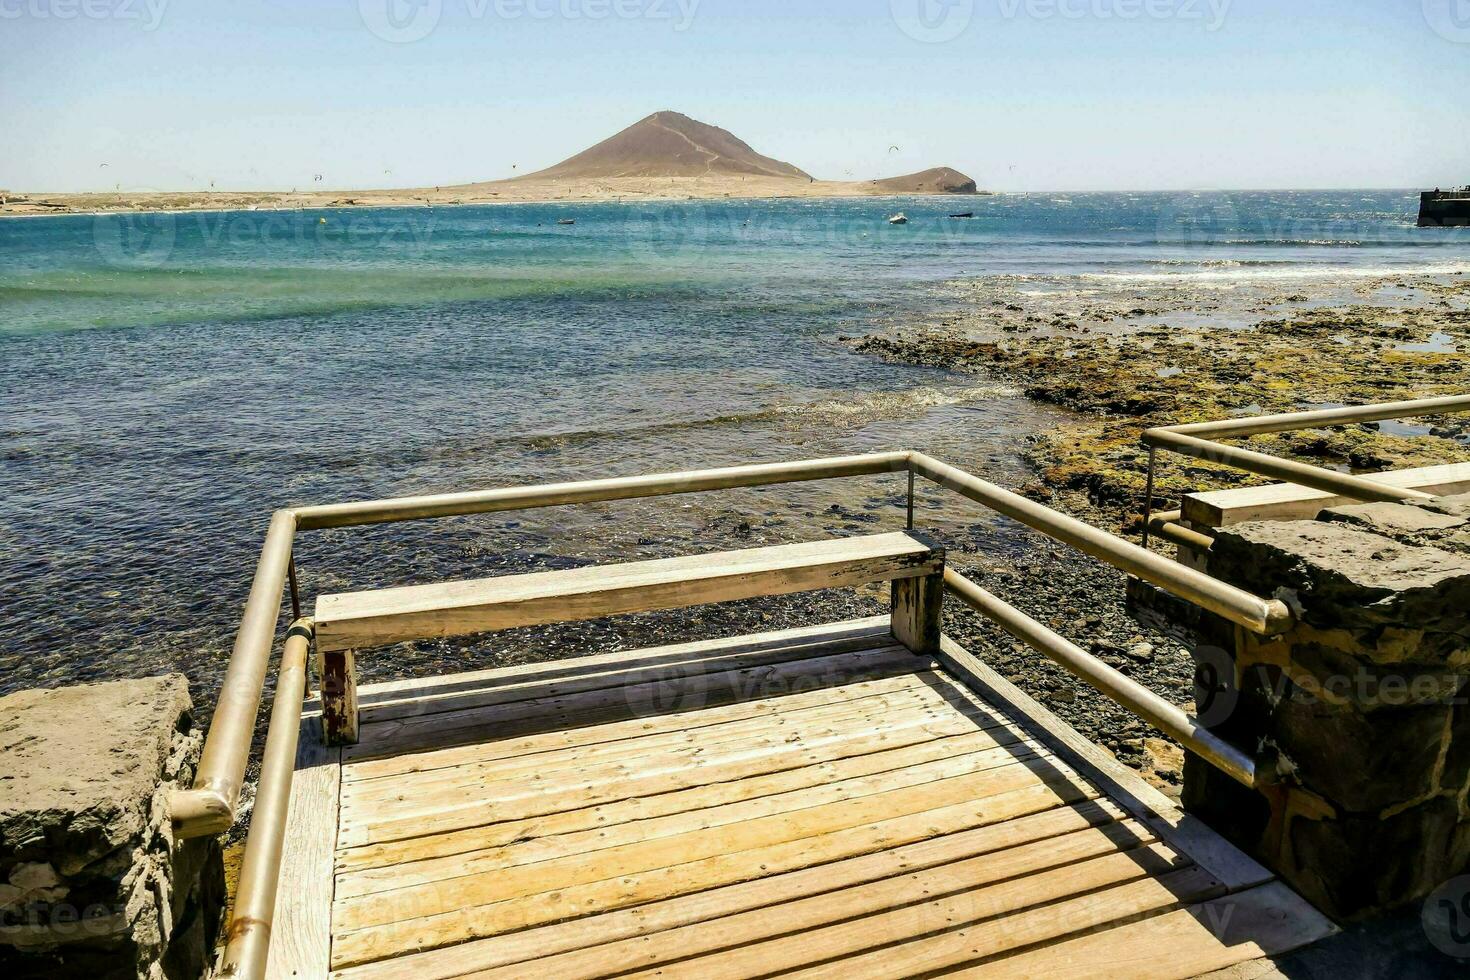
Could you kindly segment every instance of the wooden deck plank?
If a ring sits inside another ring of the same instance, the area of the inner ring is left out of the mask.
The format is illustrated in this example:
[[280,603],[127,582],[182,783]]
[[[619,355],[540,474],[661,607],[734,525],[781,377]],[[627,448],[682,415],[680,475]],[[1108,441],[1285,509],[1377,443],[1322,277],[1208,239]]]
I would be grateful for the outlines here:
[[1034,746],[1017,745],[970,754],[962,754],[916,765],[740,802],[720,802],[700,810],[689,810],[632,824],[604,825],[578,832],[515,842],[502,847],[456,854],[451,857],[418,859],[388,867],[343,874],[337,879],[337,898],[348,898],[363,894],[571,856],[587,857],[605,849],[641,841],[671,837],[694,830],[707,830],[775,814],[791,812],[959,776],[983,772],[1034,757]]
[[463,907],[425,918],[400,920],[351,932],[339,909],[334,912],[333,967],[343,967],[564,920],[578,915],[615,910],[864,855],[947,834],[1005,822],[1096,798],[1096,790],[1078,781],[1067,781],[1052,785],[1031,785],[932,810],[887,817],[877,822],[753,850],[724,852],[693,862],[656,868],[638,875],[602,880],[477,907]]
[[435,638],[797,592],[846,587],[933,574],[943,569],[943,552],[902,531],[883,534],[547,572],[319,596],[315,607],[316,643],[322,651],[363,648],[410,640]]
[[973,705],[960,693],[922,684],[901,695],[848,701],[820,710],[780,716],[780,723],[764,718],[761,723],[701,730],[711,737],[688,739],[651,738],[604,744],[598,748],[481,763],[404,774],[393,780],[355,781],[343,788],[343,806],[391,804],[402,799],[474,786],[492,793],[501,784],[533,785],[552,793],[568,778],[584,782],[603,772],[628,771],[631,766],[645,772],[653,762],[663,768],[698,762],[703,764],[766,747],[790,747],[794,740],[811,740],[828,736],[867,735],[912,724],[969,718],[976,728],[994,727],[1005,720]]
[[[1138,908],[1170,907],[1220,890],[1220,884],[1196,869],[1183,868],[1177,854],[1158,844],[1132,851],[1109,854],[1057,868],[995,881],[984,874],[984,862],[943,867],[920,878],[916,889],[910,879],[900,879],[900,887],[866,886],[844,896],[827,896],[832,911],[849,912],[834,923],[794,934],[782,934],[782,907],[768,910],[755,925],[769,936],[655,968],[626,972],[628,979],[658,976],[698,977],[702,980],[733,980],[802,970],[817,964],[830,964],[814,975],[833,975],[846,968],[845,977],[912,976],[922,974],[952,953],[968,955],[980,944],[988,955],[1019,947],[1068,924],[1048,906],[1104,890],[1134,889]],[[678,948],[680,936],[659,936],[659,948]]]
[[[350,793],[343,793],[344,822],[397,820],[415,814],[428,814],[463,808],[466,800],[493,803],[498,808],[528,797],[562,796],[560,810],[583,806],[576,794],[624,781],[640,795],[647,795],[646,786],[664,776],[690,775],[699,783],[719,780],[725,766],[734,766],[749,776],[811,763],[795,757],[805,750],[811,761],[824,761],[883,750],[885,735],[898,744],[1007,727],[1007,721],[975,712],[955,710],[955,704],[942,702],[890,705],[887,713],[813,718],[809,723],[784,727],[767,734],[754,732],[707,746],[681,746],[590,761],[583,767],[557,767],[543,772],[533,766],[505,770],[474,767],[433,771],[397,780],[354,784]],[[744,765],[769,756],[769,767]]]
[[887,725],[870,716],[819,722],[799,731],[747,738],[712,747],[708,753],[682,749],[649,755],[645,760],[623,759],[547,773],[437,773],[434,781],[416,781],[405,786],[377,788],[372,796],[359,795],[342,803],[343,826],[380,826],[408,819],[452,814],[477,806],[495,807],[495,815],[507,819],[585,807],[589,802],[648,795],[664,776],[672,789],[723,781],[728,772],[740,772],[744,778],[880,751],[891,746],[931,740],[988,729],[982,720],[958,717],[945,706],[926,706],[895,714]]
[[466,742],[592,725],[653,715],[673,714],[741,700],[845,685],[855,681],[915,672],[929,663],[900,646],[733,671],[674,678],[624,687],[618,686],[561,697],[541,698],[363,725],[359,743],[344,748],[345,762],[449,746]]
[[672,814],[740,803],[745,801],[1014,745],[1024,740],[1012,728],[975,732],[743,779],[712,783],[695,787],[513,821],[491,822],[462,830],[339,850],[337,864],[339,872],[386,867],[404,862],[487,850],[520,841],[528,841],[596,828],[653,820]]
[[[948,931],[931,930],[931,934],[905,941],[896,935],[894,943],[853,956],[843,956],[839,950],[827,961],[784,974],[802,980],[895,977],[930,975],[994,959],[1012,951],[1144,917],[1154,916],[1218,896],[1225,887],[1198,867],[1118,885],[1033,908],[1014,909],[1014,903],[1025,898],[1003,892],[993,893],[990,900],[978,897],[969,912],[969,923]],[[1097,977],[1126,976],[1132,979],[1134,975],[1126,969],[1120,974],[1101,971],[1092,975]],[[684,972],[681,968],[668,971],[665,976],[700,976]],[[1015,976],[1039,975],[1022,972]]]
[[339,749],[323,745],[320,715],[306,715],[301,721],[287,814],[287,828],[282,847],[281,868],[267,960],[267,977],[324,977],[330,966],[332,931],[331,908],[334,897],[334,852],[336,847],[338,796],[341,770]]
[[406,773],[537,754],[661,735],[688,735],[695,738],[707,727],[780,716],[786,713],[839,704],[852,700],[913,689],[920,681],[912,671],[836,687],[824,687],[780,697],[741,701],[688,712],[632,718],[570,729],[499,738],[467,744],[344,763],[344,782],[393,777]]
[[[859,717],[850,729],[806,732],[804,738],[789,732],[781,739],[758,739],[713,746],[691,766],[686,756],[650,754],[640,765],[616,759],[606,764],[550,773],[551,781],[520,777],[470,780],[454,792],[439,795],[407,794],[405,799],[348,797],[344,801],[341,823],[343,844],[351,846],[486,824],[488,815],[497,821],[510,820],[739,778],[745,778],[972,732],[994,730],[1012,725],[1007,719],[961,703],[923,709],[882,724]],[[559,795],[546,792],[546,785],[555,785],[566,791]],[[394,780],[382,783],[381,789],[391,791]],[[492,799],[495,807],[492,814],[484,806]],[[411,822],[416,819],[424,821],[420,829]]]
[[535,960],[560,953],[601,946],[809,898],[958,861],[994,855],[999,862],[1014,850],[1027,849],[1063,864],[1122,848],[1129,849],[1154,842],[1151,832],[1140,824],[1119,820],[1121,812],[1109,804],[1095,800],[855,857],[624,909],[360,966],[339,974],[345,980],[371,980],[402,974],[434,980]]
[[488,778],[503,778],[528,772],[547,773],[634,757],[648,757],[657,753],[703,749],[808,729],[815,725],[886,714],[936,708],[953,703],[977,716],[986,710],[972,694],[949,683],[932,670],[903,675],[903,685],[889,692],[854,691],[848,696],[794,710],[671,731],[629,732],[629,737],[571,747],[479,760],[462,761],[453,766],[419,767],[398,774],[392,779],[354,779],[346,789],[349,796],[376,793],[391,785],[409,786],[426,785],[442,779],[463,779],[473,773]]
[[1063,980],[1126,975],[1137,980],[1180,980],[1269,956],[1279,956],[1334,934],[1337,927],[1284,885],[1276,882],[1175,912],[1088,935],[952,974],[972,978],[1048,977]]
[[527,781],[519,781],[492,798],[477,788],[444,800],[415,800],[391,809],[364,808],[341,813],[339,839],[349,847],[409,838],[484,824],[488,813],[498,820],[517,820],[610,802],[794,769],[982,730],[975,720],[963,717],[942,717],[938,720],[921,720],[909,725],[900,723],[857,738],[845,732],[709,758],[697,765],[652,763],[642,768],[620,766],[585,776],[556,793],[546,793]]
[[592,860],[580,855],[394,889],[356,898],[337,897],[335,919],[339,930],[363,929],[410,917],[428,917],[466,905],[480,905],[698,861],[737,851],[749,851],[835,833],[904,814],[914,814],[975,800],[983,795],[1036,786],[1066,785],[1076,779],[1075,774],[1058,770],[1051,760],[1019,759],[999,768],[891,790],[791,813],[778,813],[746,821],[736,826],[694,830],[657,840],[640,840],[595,853]]
[[[639,938],[537,959],[537,969],[565,980],[647,971],[666,963],[681,974],[715,978],[766,975],[829,958],[838,950],[853,953],[972,921],[976,913],[995,908],[1023,908],[1180,869],[1188,863],[1168,847],[1151,842],[1120,850],[1118,836],[1092,832],[966,859],[867,884],[708,921],[657,935],[653,941]],[[512,976],[524,966],[520,964],[469,974],[479,980]]]
[[397,701],[408,706],[410,714],[417,713],[412,706],[444,695],[544,680],[558,680],[616,669],[680,665],[730,653],[767,650],[778,656],[787,649],[804,649],[811,656],[827,655],[884,646],[892,643],[889,617],[884,615],[758,634],[716,638],[606,654],[583,655],[511,666],[366,684],[359,688],[360,705],[365,708],[384,708]]

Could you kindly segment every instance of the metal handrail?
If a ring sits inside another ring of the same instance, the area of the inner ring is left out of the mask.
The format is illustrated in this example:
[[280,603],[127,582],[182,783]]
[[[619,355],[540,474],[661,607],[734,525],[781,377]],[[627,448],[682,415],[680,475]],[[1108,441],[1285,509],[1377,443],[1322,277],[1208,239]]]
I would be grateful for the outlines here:
[[1149,446],[1212,462],[1220,462],[1276,479],[1361,500],[1394,502],[1419,499],[1432,499],[1432,495],[1412,489],[1397,487],[1367,478],[1332,471],[1304,463],[1228,446],[1209,440],[1170,431],[1151,430],[1144,438]]
[[1089,685],[1139,716],[1243,785],[1254,788],[1257,777],[1256,762],[1249,755],[1208,730],[1198,720],[997,597],[952,568],[946,567],[944,574],[945,585],[951,592],[1016,638],[1049,658]]
[[[290,582],[293,607],[299,609],[292,552],[298,530],[352,526],[899,472],[908,473],[908,523],[912,527],[914,478],[919,475],[1260,633],[1280,632],[1291,626],[1292,614],[1282,602],[1252,595],[918,452],[896,452],[815,460],[280,510],[272,517],[193,787],[173,793],[169,804],[177,838],[220,833],[231,826],[237,808],[283,595]],[[287,634],[249,836],[220,975],[251,980],[264,976],[306,683],[306,660],[315,635],[312,620],[298,618]],[[1255,767],[1250,757],[1201,727],[1197,721],[950,569],[945,582],[959,597],[1012,633],[1247,786],[1255,783]]]
[[1293,622],[1292,613],[1282,600],[1266,600],[1158,555],[1097,528],[920,453],[912,453],[913,472],[1033,528],[1124,571],[1227,618],[1259,634],[1271,635],[1285,631]]
[[1200,551],[1208,551],[1213,545],[1215,539],[1205,534],[1187,527],[1179,523],[1182,519],[1182,510],[1176,510],[1153,514],[1148,520],[1148,530],[1171,543]]
[[306,683],[306,660],[315,632],[311,619],[298,619],[287,632],[252,817],[225,945],[215,976],[219,978],[264,978],[272,929]]
[[354,526],[494,512],[898,472],[908,469],[908,453],[888,453],[652,475],[573,483],[277,510],[271,521],[193,786],[172,794],[171,813],[177,836],[184,838],[222,833],[231,827],[243,786],[254,727],[286,584],[291,575],[294,538],[299,530]]
[[272,517],[212,720],[192,788],[171,794],[170,811],[177,837],[185,838],[223,833],[232,826],[247,767],[249,751],[281,607],[297,525],[294,512],[281,509]]
[[662,496],[902,472],[909,468],[909,452],[893,452],[647,475],[558,484],[297,508],[294,512],[302,530],[364,525]]
[[273,515],[193,787],[173,793],[169,803],[177,837],[184,838],[221,833],[232,825],[245,775],[254,726],[287,580],[291,576],[293,543],[297,531],[475,514],[899,472],[922,476],[1261,634],[1278,633],[1290,627],[1293,615],[1281,601],[1262,599],[920,453],[886,453],[539,486],[285,509]]
[[1235,468],[1355,500],[1396,502],[1433,499],[1433,495],[1414,489],[1398,487],[1368,477],[1356,476],[1223,444],[1215,440],[1367,422],[1470,412],[1470,394],[1413,400],[1160,427],[1143,432],[1142,441],[1149,449],[1143,528],[1143,545],[1146,549],[1152,532],[1176,541],[1185,534],[1199,533],[1169,520],[1159,527],[1152,513],[1157,450],[1164,450]]

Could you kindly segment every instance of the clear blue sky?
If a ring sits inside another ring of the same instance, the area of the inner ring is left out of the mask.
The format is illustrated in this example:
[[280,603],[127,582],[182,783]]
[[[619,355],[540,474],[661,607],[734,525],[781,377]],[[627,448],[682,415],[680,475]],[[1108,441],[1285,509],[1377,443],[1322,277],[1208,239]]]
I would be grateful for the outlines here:
[[[264,189],[331,187],[419,186],[498,178],[547,166],[660,108],[672,108],[729,129],[761,150],[825,178],[871,177],[951,164],[996,190],[1401,187],[1470,182],[1470,0],[0,0],[0,187],[21,190]],[[411,36],[433,23],[424,38],[394,43],[378,35]]]

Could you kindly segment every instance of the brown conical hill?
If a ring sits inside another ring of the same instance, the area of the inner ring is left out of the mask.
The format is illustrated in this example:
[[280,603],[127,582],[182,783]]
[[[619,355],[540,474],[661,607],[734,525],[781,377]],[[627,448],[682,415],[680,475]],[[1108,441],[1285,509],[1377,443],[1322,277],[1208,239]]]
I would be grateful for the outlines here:
[[973,179],[949,167],[938,167],[913,174],[873,181],[874,185],[886,193],[901,194],[977,194],[977,184]]
[[809,175],[793,165],[761,155],[734,134],[673,111],[660,110],[606,140],[550,168],[524,176],[522,180],[551,178],[698,177],[709,175],[752,175],[810,180]]

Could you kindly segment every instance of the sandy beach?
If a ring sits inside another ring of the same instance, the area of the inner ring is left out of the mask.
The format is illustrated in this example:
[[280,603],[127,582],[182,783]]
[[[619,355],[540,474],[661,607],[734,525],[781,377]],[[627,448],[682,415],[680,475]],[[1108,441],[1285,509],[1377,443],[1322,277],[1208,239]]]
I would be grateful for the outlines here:
[[526,178],[450,186],[383,190],[132,192],[10,194],[0,206],[0,216],[49,215],[74,213],[252,210],[407,207],[530,203],[809,198],[848,198],[906,196],[884,181],[826,181],[752,175],[709,174],[704,176],[540,179]]

